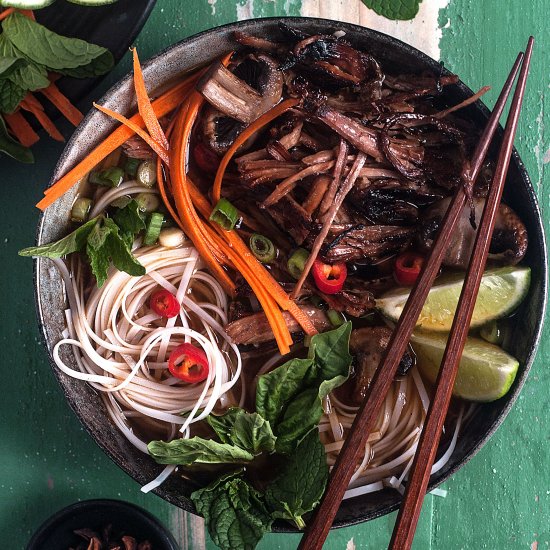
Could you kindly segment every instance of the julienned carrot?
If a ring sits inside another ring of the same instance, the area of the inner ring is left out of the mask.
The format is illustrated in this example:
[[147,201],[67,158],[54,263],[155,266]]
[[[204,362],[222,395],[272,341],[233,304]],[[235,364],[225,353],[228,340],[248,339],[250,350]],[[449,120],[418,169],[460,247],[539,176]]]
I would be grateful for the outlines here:
[[30,112],[33,114],[44,129],[54,140],[60,141],[64,141],[64,137],[59,131],[51,120],[42,109],[44,108],[38,108],[36,104],[40,105],[38,101],[29,93],[20,103],[21,108]]
[[40,91],[61,113],[73,126],[78,126],[83,119],[83,115],[69,100],[59,89],[53,82],[48,87],[40,90]]
[[39,137],[19,110],[11,114],[2,114],[8,126],[20,143],[25,147],[29,147],[35,144],[39,139]]
[[169,158],[168,151],[158,142],[154,139],[137,124],[119,113],[103,106],[99,105],[94,102],[93,106],[102,112],[120,122],[129,128],[149,145],[154,152],[160,157],[165,164],[169,165]]
[[4,19],[9,16],[9,15],[15,11],[15,8],[8,8],[6,9],[0,13],[0,21]]
[[[116,129],[86,157],[52,186],[44,191],[46,196],[36,206],[42,211],[54,202],[78,182],[100,162],[107,155],[120,146],[135,133],[125,126],[121,126]],[[163,94],[152,103],[157,117],[163,116],[174,110],[184,99],[204,71],[200,71],[183,81],[177,84]],[[136,114],[130,119],[142,128],[146,126],[140,115]]]
[[139,113],[145,123],[147,129],[152,138],[162,146],[166,151],[170,147],[165,134],[160,125],[152,106],[146,89],[143,75],[136,48],[133,48],[133,59],[134,81],[134,85]]
[[[188,194],[186,184],[185,164],[187,155],[187,143],[193,123],[196,117],[195,108],[193,101],[196,94],[195,91],[188,100],[189,105],[178,113],[171,145],[170,152],[172,163],[170,171],[174,198],[179,217],[185,232],[190,237],[202,258],[207,264],[227,292],[234,294],[235,286],[215,256],[213,243],[205,232],[204,227],[195,210]],[[187,139],[182,138],[187,135]]]
[[34,22],[36,19],[33,10],[27,9],[19,9],[18,12],[33,20]]
[[212,192],[214,201],[217,203],[221,197],[221,187],[226,168],[237,150],[255,133],[270,122],[299,103],[297,99],[287,99],[274,107],[265,113],[247,127],[235,140],[222,159],[218,168],[215,179]]

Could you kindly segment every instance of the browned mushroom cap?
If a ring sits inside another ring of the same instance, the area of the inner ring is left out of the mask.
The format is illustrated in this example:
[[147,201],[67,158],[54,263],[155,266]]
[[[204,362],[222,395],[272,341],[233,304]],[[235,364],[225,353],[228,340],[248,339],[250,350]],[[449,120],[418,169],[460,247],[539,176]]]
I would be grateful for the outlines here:
[[197,84],[197,90],[204,96],[206,100],[224,114],[248,125],[280,101],[282,95],[283,81],[282,73],[278,69],[278,63],[270,57],[262,54],[248,56],[231,71],[220,63],[214,64]]
[[[528,245],[528,234],[525,226],[517,214],[507,205],[501,204],[498,211],[488,259],[496,263],[506,265],[514,265],[521,261],[525,255]],[[470,223],[470,209],[465,207],[452,237],[443,261],[444,265],[466,269],[472,252],[477,231]],[[436,203],[427,210],[423,218],[420,234],[420,244],[426,249],[430,249],[438,229],[447,209],[451,199],[448,197]],[[483,198],[475,198],[474,203],[476,220],[480,219],[485,202]]]

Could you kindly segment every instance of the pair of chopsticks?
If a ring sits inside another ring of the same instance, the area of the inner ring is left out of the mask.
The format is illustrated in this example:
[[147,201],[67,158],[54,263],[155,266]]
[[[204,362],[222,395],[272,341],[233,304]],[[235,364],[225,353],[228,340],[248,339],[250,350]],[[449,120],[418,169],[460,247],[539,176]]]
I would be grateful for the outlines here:
[[[509,164],[528,74],[534,39],[530,37],[524,54],[519,54],[501,92],[491,116],[477,146],[471,164],[465,167],[462,178],[472,184],[476,181],[514,82],[516,75],[520,71],[506,125],[495,172],[483,212],[469,266],[437,379],[434,396],[430,404],[389,547],[393,550],[405,550],[411,547],[446,415],[484,269]],[[302,550],[321,550],[369,435],[377,418],[381,406],[388,392],[430,289],[438,272],[452,232],[467,201],[464,187],[460,185],[449,207],[430,255],[410,295],[385,352],[332,471],[325,494],[298,547]]]

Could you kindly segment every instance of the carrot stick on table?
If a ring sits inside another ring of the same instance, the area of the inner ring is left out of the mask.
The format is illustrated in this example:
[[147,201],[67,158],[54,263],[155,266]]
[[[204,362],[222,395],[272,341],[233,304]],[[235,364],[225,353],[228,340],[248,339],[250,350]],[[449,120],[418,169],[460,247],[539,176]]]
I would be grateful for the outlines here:
[[47,116],[40,104],[29,92],[20,103],[21,108],[30,112],[34,115],[47,133],[55,140],[60,141],[65,141],[63,136],[56,127],[52,120]]
[[0,13],[0,21],[4,19],[9,16],[9,15],[15,11],[15,8],[8,8],[1,12]]
[[8,126],[14,135],[21,144],[26,147],[30,147],[39,141],[39,136],[34,130],[22,114],[20,110],[18,110],[11,114],[2,114]]
[[48,87],[40,90],[40,91],[61,113],[61,114],[75,126],[79,125],[83,118],[83,115],[69,100],[59,89],[53,81]]

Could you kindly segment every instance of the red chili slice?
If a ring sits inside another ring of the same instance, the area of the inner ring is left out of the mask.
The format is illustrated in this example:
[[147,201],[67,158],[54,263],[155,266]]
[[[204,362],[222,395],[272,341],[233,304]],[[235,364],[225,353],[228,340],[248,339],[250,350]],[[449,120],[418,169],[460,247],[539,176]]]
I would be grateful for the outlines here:
[[209,369],[208,361],[206,355],[203,350],[198,348],[191,344],[186,343],[179,346],[172,351],[169,357],[168,366],[170,372],[173,376],[190,383],[197,383],[203,381],[208,377]]
[[414,252],[409,251],[398,255],[395,261],[394,272],[394,277],[397,283],[402,286],[412,286],[416,281],[421,271],[424,261],[424,257]]
[[325,294],[335,294],[342,290],[345,281],[347,277],[347,268],[345,263],[330,264],[326,264],[319,260],[315,260],[312,269],[313,276],[318,289]]
[[203,143],[199,142],[195,146],[193,150],[193,156],[198,168],[207,173],[215,173],[220,163],[220,158],[209,148]]
[[180,311],[180,305],[175,296],[165,289],[161,289],[153,293],[150,298],[149,304],[151,309],[157,314],[166,318],[171,318],[177,316]]

